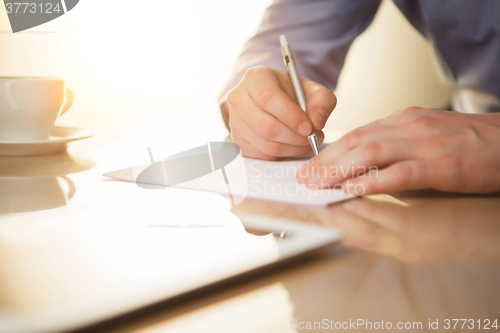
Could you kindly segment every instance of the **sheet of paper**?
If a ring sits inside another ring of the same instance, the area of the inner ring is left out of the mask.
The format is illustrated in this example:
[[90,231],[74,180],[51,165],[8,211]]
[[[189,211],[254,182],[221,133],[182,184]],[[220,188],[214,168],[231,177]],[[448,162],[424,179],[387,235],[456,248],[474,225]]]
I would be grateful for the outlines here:
[[[220,193],[227,196],[232,195],[236,205],[246,197],[301,205],[322,206],[356,197],[343,193],[340,187],[322,190],[316,189],[309,189],[304,185],[296,183],[295,174],[307,160],[279,161],[265,161],[239,157],[224,167],[225,177],[222,170],[217,170],[206,175],[174,186],[172,187]],[[108,172],[104,176],[118,180],[135,182],[138,178],[142,179],[142,183],[137,185],[144,187],[144,184],[159,186],[166,186],[161,170],[147,177],[138,177],[142,172],[153,165],[149,164]]]

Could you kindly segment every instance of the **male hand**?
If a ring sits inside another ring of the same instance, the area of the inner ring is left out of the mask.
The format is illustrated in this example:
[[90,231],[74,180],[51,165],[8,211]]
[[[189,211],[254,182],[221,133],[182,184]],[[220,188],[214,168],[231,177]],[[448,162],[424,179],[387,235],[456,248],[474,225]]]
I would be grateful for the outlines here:
[[242,80],[229,94],[226,101],[221,107],[225,120],[229,116],[227,123],[231,132],[233,142],[240,146],[243,155],[247,157],[269,160],[276,160],[281,157],[299,156],[305,154],[311,150],[310,144],[307,138],[314,128],[317,132],[319,143],[323,142],[324,138],[323,129],[328,118],[336,104],[336,98],[332,91],[320,84],[301,77],[307,101],[306,114],[300,108],[295,97],[287,72],[263,66],[258,66],[247,70]]
[[447,196],[436,197],[430,192],[423,197],[407,191],[405,196],[399,198],[402,202],[379,200],[368,198],[360,198],[332,206],[327,209],[310,209],[314,216],[326,226],[338,228],[342,231],[344,244],[358,248],[386,254],[391,254],[403,262],[432,262],[474,260],[500,260],[500,244],[498,240],[500,233],[500,225],[497,217],[500,212],[499,197],[482,198]]
[[[411,107],[352,131],[311,159],[297,174],[297,181],[315,187],[332,187],[340,182],[345,192],[359,195],[427,188],[451,192],[483,193],[500,191],[500,115],[496,114],[478,115],[464,114],[448,111]],[[368,174],[369,169],[379,169]]]

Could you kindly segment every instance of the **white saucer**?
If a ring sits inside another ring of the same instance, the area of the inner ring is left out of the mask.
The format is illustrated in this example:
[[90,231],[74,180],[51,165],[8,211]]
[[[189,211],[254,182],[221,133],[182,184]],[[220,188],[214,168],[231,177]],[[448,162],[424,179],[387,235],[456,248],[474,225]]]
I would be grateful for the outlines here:
[[22,156],[39,155],[52,154],[66,150],[67,146],[67,143],[78,140],[84,139],[92,136],[92,131],[81,129],[82,128],[59,126],[55,126],[51,131],[49,139],[45,140],[23,141],[4,141],[0,140],[0,156]]

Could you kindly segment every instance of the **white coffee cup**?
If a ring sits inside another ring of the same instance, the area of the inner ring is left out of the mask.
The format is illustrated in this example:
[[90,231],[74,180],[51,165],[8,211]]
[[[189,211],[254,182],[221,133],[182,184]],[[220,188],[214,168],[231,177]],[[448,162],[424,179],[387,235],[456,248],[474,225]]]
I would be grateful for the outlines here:
[[0,140],[5,141],[20,141],[43,140],[48,139],[57,117],[67,111],[71,106],[73,102],[73,94],[70,89],[65,88],[64,80],[53,78],[31,77],[0,77]]

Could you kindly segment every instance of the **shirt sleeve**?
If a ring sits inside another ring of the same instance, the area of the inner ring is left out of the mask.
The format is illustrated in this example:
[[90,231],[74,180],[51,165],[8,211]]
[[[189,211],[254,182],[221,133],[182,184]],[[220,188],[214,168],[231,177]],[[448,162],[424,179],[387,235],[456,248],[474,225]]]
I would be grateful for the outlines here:
[[238,84],[247,69],[259,65],[263,65],[277,69],[286,69],[283,62],[279,40],[279,35],[286,34],[296,59],[299,75],[320,83],[332,90],[336,87],[338,77],[348,50],[354,39],[370,25],[380,5],[381,0],[275,0],[266,10],[262,21],[255,36],[248,40],[241,55],[237,59],[232,74],[226,83],[219,96],[219,105],[225,101],[229,92]]

